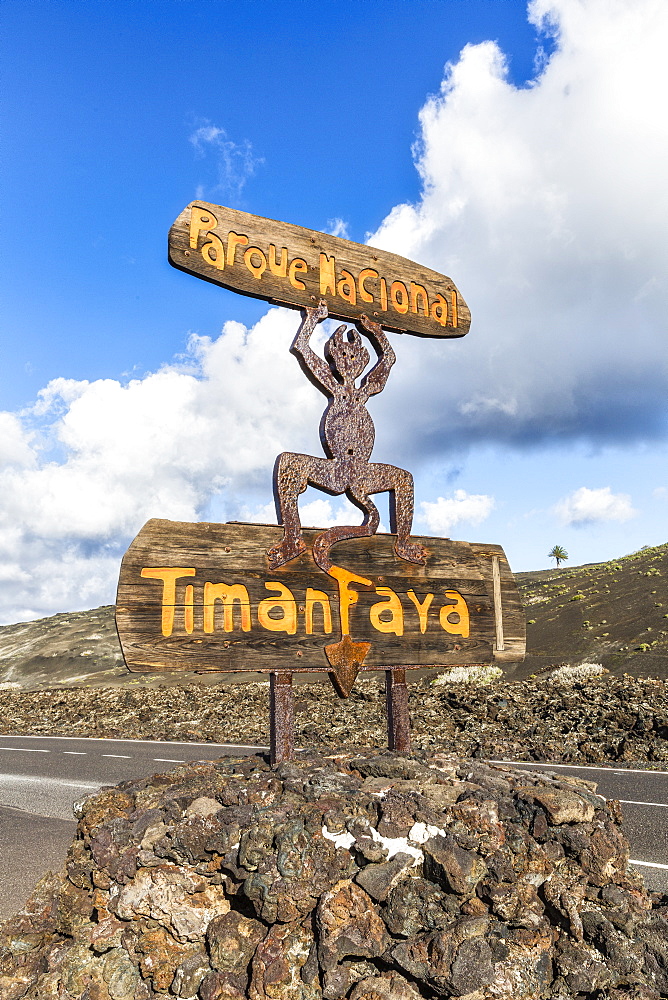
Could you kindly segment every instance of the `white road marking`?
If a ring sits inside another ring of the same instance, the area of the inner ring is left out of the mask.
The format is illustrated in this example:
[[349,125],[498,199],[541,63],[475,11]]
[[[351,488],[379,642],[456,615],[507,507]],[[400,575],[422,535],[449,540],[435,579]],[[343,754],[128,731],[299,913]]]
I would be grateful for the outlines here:
[[74,755],[87,755],[87,753],[86,752],[66,751],[62,751],[63,754]]
[[72,741],[89,742],[95,741],[108,743],[117,742],[126,742],[142,744],[175,745],[206,747],[216,747],[263,750],[269,750],[270,746],[262,745],[245,745],[233,743],[227,743],[223,744],[217,743],[186,741],[164,741],[122,738],[117,739],[113,738],[83,737],[51,736],[36,735],[20,736],[16,734],[0,734],[0,738],[33,739],[66,740]]
[[569,768],[579,770],[595,770],[618,774],[627,774],[631,773],[660,775],[668,777],[668,770],[662,771],[643,769],[634,769],[628,768],[621,771],[617,771],[609,767],[599,767],[588,765],[573,765],[553,763],[530,761],[496,760],[489,760],[488,763],[518,765],[536,767],[541,768],[545,767],[552,768]]
[[0,775],[0,805],[19,810],[24,813],[55,819],[73,821],[72,805],[75,798],[80,799],[99,790],[101,782],[94,783],[74,780],[66,780],[20,774]]
[[104,757],[129,759],[133,759],[132,757],[128,755],[112,754],[103,754],[100,756]]
[[643,806],[648,806],[661,807],[668,808],[668,803],[662,803],[648,802],[632,800],[618,800],[624,804],[637,804]]
[[94,783],[67,779],[44,777],[43,776],[37,777],[29,775],[17,774],[2,774],[0,777],[0,786],[7,784],[15,784],[19,785],[24,784],[52,786],[63,786],[79,788],[99,789],[100,783]]
[[0,751],[7,750],[11,751],[28,752],[36,752],[47,753],[51,752],[50,750],[36,749],[31,748],[13,747],[0,747]]
[[182,760],[163,758],[153,758],[154,761],[159,762],[172,762],[183,763],[186,761]]
[[640,860],[630,859],[629,864],[637,865],[647,867],[655,868],[664,870],[668,870],[668,865],[666,864],[642,861]]

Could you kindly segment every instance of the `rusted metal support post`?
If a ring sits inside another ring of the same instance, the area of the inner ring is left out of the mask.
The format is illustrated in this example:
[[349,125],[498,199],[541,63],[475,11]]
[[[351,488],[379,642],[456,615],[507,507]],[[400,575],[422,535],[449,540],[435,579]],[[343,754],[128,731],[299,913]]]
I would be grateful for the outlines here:
[[294,703],[292,685],[292,672],[272,672],[270,674],[270,737],[271,763],[273,764],[292,759],[294,755]]
[[386,684],[386,700],[388,743],[389,749],[406,752],[410,751],[410,720],[408,706],[408,691],[406,683],[406,676],[404,667],[385,670]]

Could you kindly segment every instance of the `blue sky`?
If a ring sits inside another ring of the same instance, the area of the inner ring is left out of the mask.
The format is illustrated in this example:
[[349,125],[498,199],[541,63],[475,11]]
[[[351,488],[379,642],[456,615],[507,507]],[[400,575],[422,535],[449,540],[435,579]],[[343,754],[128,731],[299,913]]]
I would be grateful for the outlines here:
[[[113,601],[119,557],[147,517],[267,519],[273,458],[280,449],[318,451],[317,426],[322,403],[287,352],[298,317],[218,288],[169,268],[166,237],[173,218],[195,197],[386,247],[452,276],[472,308],[472,332],[457,344],[395,337],[399,360],[387,389],[372,409],[378,426],[375,458],[409,467],[416,477],[416,531],[502,544],[516,570],[544,567],[552,544],[565,544],[574,563],[606,559],[665,539],[668,504],[666,393],[666,116],[659,96],[666,91],[667,7],[655,0],[465,0],[350,2],[52,2],[4,0],[0,57],[4,66],[1,417],[0,620],[7,621]],[[346,520],[345,507],[310,490],[306,521]]]
[[[3,3],[5,117],[4,212],[6,234],[25,232],[27,205],[38,211],[31,234],[40,248],[17,254],[6,245],[7,325],[22,349],[3,358],[3,407],[22,406],[53,377],[96,378],[155,368],[183,347],[186,332],[193,328],[216,332],[226,317],[252,323],[265,308],[197,282],[180,280],[166,264],[165,241],[170,223],[196,192],[254,213],[322,230],[333,217],[345,219],[351,239],[363,241],[397,202],[418,198],[420,184],[410,151],[418,133],[417,115],[428,94],[439,89],[444,65],[468,42],[498,37],[512,52],[512,73],[521,84],[532,72],[536,33],[527,22],[523,2],[481,2],[239,2],[19,2]],[[221,176],[220,149],[210,145],[199,152],[189,138],[207,124],[224,130],[233,148],[230,177]],[[255,167],[246,178],[245,147]]]

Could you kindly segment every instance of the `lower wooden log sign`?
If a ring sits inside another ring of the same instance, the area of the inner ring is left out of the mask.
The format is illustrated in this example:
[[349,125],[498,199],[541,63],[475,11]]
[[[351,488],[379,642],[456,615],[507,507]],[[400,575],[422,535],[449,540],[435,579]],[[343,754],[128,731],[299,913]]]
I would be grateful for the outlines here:
[[292,729],[290,683],[293,671],[328,671],[341,697],[350,693],[359,669],[387,671],[389,743],[396,749],[408,749],[408,721],[404,670],[410,668],[522,660],[525,648],[524,616],[516,585],[501,546],[413,536],[426,550],[425,566],[397,558],[394,535],[380,534],[340,541],[332,551],[332,564],[326,573],[312,559],[313,542],[322,532],[304,528],[305,552],[279,568],[271,568],[269,555],[283,535],[282,527],[252,524],[182,523],[155,519],[146,523],[122,561],[115,618],[125,659],[130,670],[258,671],[272,674],[272,752],[279,760],[291,755]]

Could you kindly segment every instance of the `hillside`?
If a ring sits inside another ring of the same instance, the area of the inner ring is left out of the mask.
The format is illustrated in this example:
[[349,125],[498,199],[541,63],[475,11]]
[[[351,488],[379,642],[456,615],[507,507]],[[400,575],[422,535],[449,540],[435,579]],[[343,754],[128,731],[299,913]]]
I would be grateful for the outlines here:
[[637,676],[668,676],[668,544],[647,548],[610,562],[517,574],[517,581],[524,600],[527,618],[527,657],[524,664],[508,676],[524,676],[554,664],[585,661],[601,663],[615,674],[628,673]]
[[[29,622],[0,626],[0,689],[35,690],[65,686],[78,687],[154,686],[175,683],[183,684],[195,680],[200,684],[220,684],[221,674],[199,675],[189,672],[131,674],[125,666],[115,627],[113,604],[88,611],[63,613]],[[254,675],[235,675],[242,680]]]
[[[516,574],[526,607],[528,643],[526,662],[506,670],[509,679],[522,678],[553,665],[586,661],[603,663],[612,673],[668,677],[668,544],[642,550],[611,562]],[[113,605],[87,611],[60,614],[39,620],[0,627],[0,686],[11,689],[36,689],[65,686],[152,686],[196,681],[201,684],[219,684],[222,675],[194,675],[189,673],[131,674],[125,669],[115,630]],[[235,681],[250,679],[253,675],[236,675]]]

